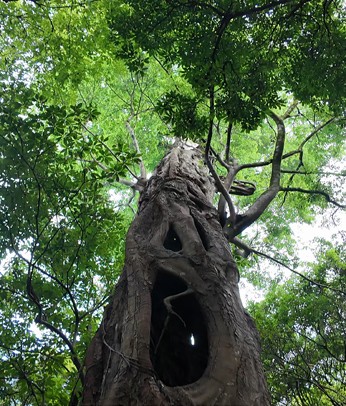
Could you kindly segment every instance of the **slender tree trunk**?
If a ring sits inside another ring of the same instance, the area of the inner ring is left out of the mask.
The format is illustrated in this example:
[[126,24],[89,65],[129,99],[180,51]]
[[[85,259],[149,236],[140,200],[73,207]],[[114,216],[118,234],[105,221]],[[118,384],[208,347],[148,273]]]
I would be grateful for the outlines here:
[[238,406],[269,405],[267,389],[259,355],[260,351],[256,328],[242,306],[238,288],[239,275],[228,244],[218,220],[218,215],[212,204],[214,186],[206,171],[201,154],[195,149],[174,148],[161,162],[141,196],[138,214],[127,235],[125,266],[110,303],[105,312],[103,321],[88,350],[85,363],[86,375],[82,405],[217,405]]

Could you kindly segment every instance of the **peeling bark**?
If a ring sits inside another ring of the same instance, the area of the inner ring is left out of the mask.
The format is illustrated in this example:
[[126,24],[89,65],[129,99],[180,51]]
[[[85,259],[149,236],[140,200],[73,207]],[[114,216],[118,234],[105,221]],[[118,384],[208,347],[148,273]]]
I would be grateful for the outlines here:
[[259,355],[260,349],[256,328],[242,306],[238,289],[239,274],[218,219],[218,214],[212,203],[214,187],[203,163],[202,155],[196,150],[174,148],[163,160],[143,191],[139,204],[139,212],[128,233],[126,244],[126,257],[125,266],[110,303],[105,312],[103,321],[88,350],[85,363],[85,381],[82,405],[195,405],[260,406],[269,405],[268,395]]

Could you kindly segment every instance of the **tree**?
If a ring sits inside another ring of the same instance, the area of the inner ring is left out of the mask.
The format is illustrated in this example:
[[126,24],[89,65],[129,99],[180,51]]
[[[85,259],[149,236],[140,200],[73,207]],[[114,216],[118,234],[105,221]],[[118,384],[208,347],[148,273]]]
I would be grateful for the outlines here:
[[89,349],[86,361],[86,377],[83,404],[90,404],[193,404],[210,404],[215,401],[219,404],[269,404],[259,358],[258,343],[253,323],[242,307],[238,290],[238,273],[220,226],[217,213],[212,205],[213,187],[203,166],[202,154],[196,151],[175,147],[161,163],[142,195],[138,215],[130,228],[127,238],[127,258],[124,271],[118,284],[101,326]]
[[251,306],[250,311],[255,318],[262,337],[264,363],[267,373],[269,383],[274,404],[319,405],[343,405],[346,399],[345,386],[345,338],[343,333],[345,329],[345,265],[342,248],[325,244],[326,251],[320,254],[309,278],[313,278],[316,284],[311,284],[310,280],[294,277],[283,285],[274,285],[263,301]]
[[[251,250],[237,236],[260,217],[280,191],[298,191],[316,194],[321,192],[281,186],[281,166],[283,159],[299,154],[298,168],[293,172],[288,185],[303,166],[303,147],[315,133],[334,120],[324,122],[304,139],[297,149],[285,154],[285,123],[299,103],[295,100],[282,115],[270,110],[280,105],[279,91],[288,86],[301,101],[308,102],[313,98],[326,101],[326,84],[306,87],[301,84],[311,76],[300,71],[301,64],[319,63],[318,53],[323,52],[330,65],[337,61],[342,38],[333,17],[337,11],[324,4],[313,5],[309,2],[281,2],[259,5],[249,4],[240,6],[191,2],[176,3],[157,1],[142,3],[127,1],[128,6],[114,12],[110,23],[118,43],[130,69],[141,75],[145,66],[145,52],[158,58],[165,67],[175,64],[184,69],[184,74],[192,88],[192,93],[183,95],[178,91],[168,93],[159,107],[171,122],[176,132],[187,133],[207,132],[204,154],[204,160],[213,177],[221,196],[218,208],[224,236],[248,254]],[[218,306],[220,317],[215,316],[211,310],[224,294],[213,296],[209,307],[207,292],[201,295],[194,280],[192,270],[186,270],[177,258],[167,269],[178,279],[179,288],[170,289],[175,283],[171,276],[161,276],[164,266],[157,265],[156,259],[166,258],[167,250],[181,252],[185,256],[184,246],[190,246],[199,227],[200,243],[208,252],[208,228],[202,227],[193,214],[198,207],[170,205],[176,195],[181,201],[190,195],[176,186],[183,179],[188,186],[190,177],[198,185],[190,166],[184,175],[176,176],[175,163],[181,152],[174,149],[153,178],[161,179],[156,188],[150,183],[143,196],[144,210],[140,204],[138,217],[128,235],[129,250],[123,275],[124,281],[116,293],[87,356],[87,378],[84,395],[84,404],[123,404],[127,402],[155,404],[197,404],[210,403],[214,398],[221,404],[268,404],[268,399],[262,375],[257,368],[246,368],[248,356],[236,358],[242,341],[248,350],[253,347],[251,334],[246,327],[246,314],[242,311],[231,310],[229,314],[237,314],[236,320],[228,320],[230,328],[225,335],[221,325],[217,330],[211,322],[225,319],[223,303]],[[267,114],[276,126],[274,151],[271,160],[242,165],[229,153],[233,123],[239,122],[245,130],[255,127]],[[235,180],[236,176],[247,167],[271,166],[269,186],[244,213],[238,214],[228,192],[239,194],[252,194],[256,188],[252,182]],[[223,183],[210,160],[215,120],[228,124],[225,159],[214,153],[215,157],[227,172]],[[182,302],[192,294],[203,311],[194,317],[204,320],[206,333],[198,331],[197,335],[206,337],[184,349],[190,337],[194,337],[196,327],[189,323]],[[223,353],[223,345],[213,341],[213,332],[227,336],[226,347],[231,348],[230,362],[241,375],[248,372],[244,382],[239,382],[239,374],[225,373],[214,359],[214,353]],[[190,357],[203,351],[204,346],[209,350],[204,356],[205,369],[199,370],[193,378],[187,376],[183,378],[180,369],[180,357],[187,362],[182,369],[187,370]],[[333,20],[326,42],[318,25],[310,20],[311,14]],[[212,291],[217,291],[213,266],[207,264],[199,273],[213,286]],[[160,224],[156,225],[156,199],[168,207],[166,226],[162,227],[163,211],[158,211]],[[121,304],[127,301],[130,317],[125,313],[126,327],[118,316]],[[208,116],[198,111],[198,104],[209,98]],[[174,196],[165,197],[164,182],[173,183]],[[167,386],[175,388],[174,394],[147,376],[158,376]],[[319,44],[314,42],[307,58],[304,53],[311,44],[311,33],[319,36]],[[135,294],[148,285],[142,307]],[[339,99],[343,96],[328,86],[328,97]],[[281,63],[296,74],[287,76],[283,73]],[[239,296],[234,290],[228,297],[229,304]],[[240,342],[234,340],[237,334],[234,325],[239,326]],[[196,191],[198,203],[202,212],[203,200]],[[219,372],[223,377],[222,381],[215,379],[213,374]],[[333,41],[335,46],[331,55],[328,41]],[[186,219],[179,214],[182,209],[189,214]],[[129,348],[128,342],[132,336],[137,337]],[[217,240],[225,239],[219,229]],[[143,230],[150,239],[144,242]],[[131,259],[139,253],[140,257],[136,262]],[[318,66],[324,71],[326,67],[323,62]],[[184,168],[186,164],[178,159],[179,165]],[[121,332],[114,334],[115,325]],[[175,366],[169,367],[173,357]],[[161,363],[170,370],[162,370]],[[161,292],[159,301],[157,291],[158,287]],[[131,394],[126,382],[133,388]],[[195,255],[193,250],[187,260]],[[236,381],[229,382],[231,375]]]
[[[10,264],[2,279],[2,300],[11,306],[1,310],[14,333],[5,326],[1,357],[6,361],[4,393],[7,400],[15,396],[23,403],[55,402],[53,388],[62,388],[64,402],[72,390],[72,404],[77,398],[85,377],[84,404],[107,398],[117,384],[117,402],[141,401],[201,404],[206,395],[228,404],[268,404],[268,398],[259,360],[259,348],[256,331],[239,300],[236,269],[227,241],[235,245],[242,256],[258,252],[243,232],[256,220],[274,247],[283,246],[281,229],[287,231],[289,222],[296,218],[312,219],[316,209],[331,205],[341,208],[334,184],[324,180],[332,159],[342,157],[342,123],[345,33],[343,29],[341,2],[281,1],[259,4],[250,1],[235,5],[221,2],[104,2],[72,3],[27,1],[0,3],[4,21],[1,48],[3,54],[2,141],[5,148],[2,160],[2,178],[5,186],[2,198],[2,254]],[[122,263],[121,245],[128,215],[113,209],[108,192],[115,189],[114,180],[141,192],[139,213],[129,232],[125,267],[96,336],[89,348],[85,372],[80,366],[91,333]],[[150,181],[146,176],[177,136],[192,139],[201,146],[193,152],[173,148]],[[44,330],[49,352],[30,329],[34,319]],[[214,182],[220,198],[217,211],[212,208]],[[40,379],[40,361],[34,355],[38,353],[48,367]],[[53,383],[50,371],[58,365],[61,372]],[[212,381],[209,393],[203,383],[217,378],[222,390]],[[176,355],[166,349],[179,348],[183,354]],[[19,334],[26,337],[24,345],[18,346]],[[212,176],[202,170],[204,160]],[[186,275],[177,274],[176,262]],[[239,380],[233,382],[235,365]],[[289,244],[284,255],[291,256]],[[127,382],[136,382],[131,391]],[[128,66],[128,73],[119,58]]]
[[[98,184],[100,176],[97,168],[86,164],[97,151],[97,145],[102,139],[88,141],[81,135],[82,123],[91,118],[92,112],[77,105],[67,109],[47,104],[34,91],[18,81],[14,86],[4,84],[0,114],[2,160],[1,165],[2,192],[1,229],[1,253],[11,265],[8,272],[4,272],[1,279],[2,321],[1,346],[5,383],[4,398],[12,398],[18,391],[23,397],[23,402],[35,401],[40,404],[55,393],[54,388],[67,383],[71,391],[74,385],[73,365],[78,371],[81,367],[79,342],[83,336],[87,337],[94,322],[92,317],[104,304],[109,294],[101,286],[114,278],[109,266],[120,256],[115,247],[102,245],[105,237],[115,239],[122,235],[124,226],[121,215],[114,212],[105,194],[101,192]],[[32,329],[33,321],[45,328],[45,334],[38,341]],[[124,170],[124,166],[114,162],[112,169],[113,176],[120,176]],[[69,350],[70,354],[60,353],[61,341]],[[53,370],[61,371],[55,382]],[[63,392],[60,402],[65,403],[67,394]],[[123,159],[131,157],[123,150]],[[83,292],[86,285],[90,286],[88,292]],[[19,374],[18,388],[16,380]]]

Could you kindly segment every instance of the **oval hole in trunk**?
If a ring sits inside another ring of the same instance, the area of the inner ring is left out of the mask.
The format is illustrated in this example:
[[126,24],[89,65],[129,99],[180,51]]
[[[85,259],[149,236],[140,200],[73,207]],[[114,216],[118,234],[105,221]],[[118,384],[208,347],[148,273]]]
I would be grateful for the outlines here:
[[[183,280],[165,272],[159,272],[152,293],[151,339],[150,354],[153,367],[159,379],[167,386],[181,386],[195,382],[202,376],[207,366],[209,356],[207,330],[202,310],[193,293],[181,294],[187,291],[187,287]],[[167,307],[164,299],[172,306],[171,312]]]
[[166,249],[176,252],[180,251],[182,248],[182,244],[179,238],[172,225],[170,225],[169,230],[167,234],[163,244]]

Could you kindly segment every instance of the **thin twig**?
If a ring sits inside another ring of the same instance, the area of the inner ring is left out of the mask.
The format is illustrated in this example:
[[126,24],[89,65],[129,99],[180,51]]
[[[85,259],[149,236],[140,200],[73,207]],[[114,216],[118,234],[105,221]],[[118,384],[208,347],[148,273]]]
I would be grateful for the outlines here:
[[328,289],[332,291],[346,295],[346,292],[338,289],[333,288],[329,286],[318,282],[313,280],[301,273],[295,270],[287,265],[281,261],[267,254],[257,250],[251,247],[243,241],[236,237],[230,241],[232,243],[238,247],[244,252],[239,254],[245,258],[247,258],[251,252],[252,253],[261,256],[274,262],[284,267],[293,273],[301,277],[310,283],[311,283],[322,288]]
[[252,251],[251,252],[257,255],[261,256],[274,262],[282,266],[290,271],[295,274],[304,279],[310,283],[315,285],[321,288],[328,289],[335,292],[339,293],[346,296],[346,292],[338,289],[333,288],[329,286],[318,282],[313,280],[301,273],[295,270],[287,265],[281,261],[276,259],[269,255],[255,249],[251,248],[248,248]]
[[322,191],[318,190],[308,190],[300,188],[294,187],[280,187],[280,191],[285,192],[297,192],[314,195],[315,194],[323,196],[329,203],[331,203],[336,206],[342,208],[346,208],[346,205],[341,204],[332,199],[327,192]]

